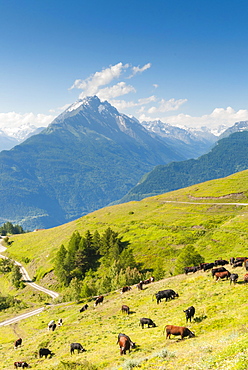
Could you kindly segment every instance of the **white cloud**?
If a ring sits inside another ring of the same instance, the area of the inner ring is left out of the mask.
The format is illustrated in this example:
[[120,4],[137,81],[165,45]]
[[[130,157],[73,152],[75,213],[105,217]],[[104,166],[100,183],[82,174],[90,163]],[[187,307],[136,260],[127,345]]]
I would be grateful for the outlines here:
[[134,76],[138,73],[142,73],[143,72],[151,67],[151,63],[149,63],[145,64],[143,67],[137,66],[133,66],[132,69],[132,74],[127,78],[132,78]]
[[[115,100],[109,100],[109,102],[119,110],[121,111],[125,109],[136,107],[143,105],[143,106],[152,102],[156,101],[156,97],[154,95],[147,98],[140,99],[139,98],[137,102],[131,101],[119,100],[113,99]],[[145,108],[140,108],[143,109]]]
[[163,99],[159,102],[159,106],[158,107],[152,106],[154,107],[149,108],[148,112],[149,114],[153,114],[159,112],[165,112],[174,110],[178,110],[180,106],[186,102],[187,102],[187,99],[182,99],[176,100],[173,98],[168,100]]
[[124,95],[125,95],[131,92],[136,92],[135,88],[133,86],[129,85],[128,85],[124,82],[120,82],[110,87],[107,87],[103,89],[100,89],[97,94],[98,97],[103,100],[109,100],[109,99]]
[[153,84],[153,86],[155,89],[159,87],[159,85],[157,84]]
[[97,72],[95,73],[86,79],[84,80],[77,79],[71,87],[70,89],[77,88],[77,89],[81,89],[84,91],[80,94],[80,98],[83,98],[87,96],[95,95],[98,91],[100,86],[103,86],[108,84],[112,82],[113,79],[119,78],[121,74],[125,69],[129,67],[128,63],[124,65],[121,62],[117,64],[104,69],[101,70],[103,71]]
[[196,127],[201,127],[205,126],[209,128],[216,128],[221,125],[231,126],[235,123],[240,121],[244,121],[248,120],[248,110],[241,109],[236,111],[231,107],[227,107],[226,109],[222,108],[216,108],[209,114],[204,114],[206,115],[196,117],[181,113],[179,115],[169,116],[164,116],[160,115],[155,118],[144,113],[139,116],[139,121],[148,121],[161,120],[162,122],[169,123],[176,126]]
[[10,112],[6,113],[0,113],[0,129],[13,128],[19,127],[26,124],[31,124],[37,127],[48,126],[48,125],[55,117],[52,115],[39,114],[35,115],[34,113],[28,113],[22,114],[14,112]]

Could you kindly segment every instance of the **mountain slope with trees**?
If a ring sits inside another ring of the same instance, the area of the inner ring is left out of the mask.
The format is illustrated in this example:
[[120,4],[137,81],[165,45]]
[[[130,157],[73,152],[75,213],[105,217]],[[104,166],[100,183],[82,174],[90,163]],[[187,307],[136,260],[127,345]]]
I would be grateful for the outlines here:
[[139,183],[126,194],[118,203],[127,202],[133,200],[140,200],[147,197],[171,191],[213,179],[217,179],[222,177],[229,176],[230,174],[244,170],[248,168],[248,131],[235,133],[218,141],[212,150],[208,153],[198,158],[179,162],[174,162],[167,165],[161,165],[157,166],[149,173],[143,176]]

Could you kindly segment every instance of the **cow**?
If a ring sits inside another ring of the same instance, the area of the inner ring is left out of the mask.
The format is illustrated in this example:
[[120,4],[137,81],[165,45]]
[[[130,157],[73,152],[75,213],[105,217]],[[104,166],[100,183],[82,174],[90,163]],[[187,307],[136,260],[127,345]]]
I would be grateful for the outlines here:
[[238,274],[234,273],[231,273],[230,278],[229,276],[230,281],[230,285],[233,281],[233,284],[237,284],[236,283],[238,279]]
[[154,282],[154,280],[155,280],[153,276],[151,277],[150,278],[143,281],[143,284],[148,284]]
[[52,329],[53,325],[55,324],[55,320],[51,320],[48,324],[48,330]]
[[50,330],[54,331],[55,330],[57,325],[56,324],[55,322],[54,324],[50,325],[49,324],[48,330]]
[[232,268],[241,267],[243,266],[243,261],[237,261],[233,263]]
[[169,338],[170,340],[170,336],[173,335],[177,336],[180,335],[182,340],[186,337],[193,338],[191,337],[195,337],[195,334],[188,329],[187,327],[183,327],[171,325],[166,325],[164,329],[164,332],[166,329],[166,339]]
[[30,368],[31,366],[26,363],[28,362],[20,361],[16,361],[18,362],[14,362],[14,366],[17,370],[17,368],[22,368],[22,369],[26,368]]
[[86,311],[88,308],[88,304],[85,304],[79,311],[80,313]]
[[191,272],[194,273],[198,271],[199,269],[199,267],[197,266],[189,266],[191,267],[186,267],[185,266],[184,271],[186,275]]
[[120,347],[120,354],[122,355],[124,354],[125,356],[127,349],[130,353],[131,348],[135,348],[136,347],[135,343],[131,341],[130,337],[124,334],[120,333],[118,336],[117,344],[118,343]]
[[57,323],[58,327],[59,327],[63,325],[63,321],[61,317],[58,321],[58,325]]
[[41,359],[44,355],[46,359],[49,354],[51,358],[52,357],[52,353],[49,349],[45,348],[40,348],[39,351],[39,356]]
[[143,281],[140,281],[137,285],[138,290],[143,290],[143,283],[144,285]]
[[141,318],[140,320],[140,324],[138,324],[142,326],[142,330],[143,329],[145,324],[147,324],[149,329],[150,326],[155,327],[156,327],[156,324],[149,318]]
[[220,259],[219,260],[215,260],[214,264],[215,262],[215,266],[220,266],[218,265],[223,266],[230,263],[226,260]]
[[234,265],[233,264],[235,260],[234,256],[233,258],[232,256],[229,261],[230,265]]
[[245,274],[244,277],[244,282],[247,283],[248,281],[248,274]]
[[243,262],[248,259],[247,257],[236,257],[234,263],[238,262],[239,261],[243,261]]
[[227,270],[228,271],[220,272],[215,273],[216,281],[216,282],[220,280],[221,279],[226,279],[228,280],[230,276],[231,275],[229,271]]
[[216,267],[215,263],[208,263],[203,266],[203,270],[206,271],[213,268],[215,265]]
[[214,279],[215,273],[220,272],[222,272],[227,271],[225,267],[218,267],[216,268],[215,268],[211,270],[212,276]]
[[102,296],[97,297],[95,301],[94,306],[95,307],[99,304],[101,303],[101,305],[104,299],[105,298],[101,295]]
[[191,323],[192,316],[193,318],[195,313],[195,308],[192,306],[191,306],[185,310],[184,311],[185,315],[186,313],[186,323],[187,323],[189,319]]
[[125,313],[129,315],[130,311],[130,308],[126,305],[122,305],[121,311],[123,312],[121,313]]
[[78,353],[80,352],[84,352],[86,351],[80,343],[71,343],[70,346],[70,353],[73,354],[75,349],[76,351],[77,349]]
[[17,347],[22,345],[22,338],[17,339],[14,343],[14,349],[17,349]]
[[132,288],[130,286],[126,286],[121,289],[121,294],[122,294],[126,292],[131,290]]
[[171,289],[167,289],[167,290],[160,291],[156,293],[155,294],[157,300],[157,304],[159,304],[162,299],[165,298],[166,298],[166,302],[167,301],[170,299],[174,299],[175,297],[179,297],[179,296],[175,291]]

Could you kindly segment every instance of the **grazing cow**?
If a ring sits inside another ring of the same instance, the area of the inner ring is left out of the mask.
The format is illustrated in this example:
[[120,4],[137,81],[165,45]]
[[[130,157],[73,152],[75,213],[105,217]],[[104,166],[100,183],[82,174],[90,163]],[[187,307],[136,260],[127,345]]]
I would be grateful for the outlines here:
[[194,273],[198,271],[199,269],[199,267],[197,266],[189,266],[191,267],[186,267],[185,266],[184,271],[186,275],[191,272]]
[[247,283],[248,281],[248,274],[245,274],[244,277],[244,282]]
[[170,335],[176,335],[174,336],[180,335],[182,340],[186,337],[188,336],[190,338],[195,337],[195,334],[188,329],[187,327],[183,327],[171,325],[166,325],[164,331],[166,330],[166,339],[169,338],[170,340]]
[[95,307],[99,304],[101,303],[101,305],[104,299],[105,298],[101,295],[102,296],[97,297],[95,301],[94,306]]
[[130,311],[130,308],[126,305],[122,305],[121,311],[123,312],[121,313],[125,313],[129,315]]
[[122,294],[126,292],[131,290],[132,288],[130,286],[126,286],[121,289],[121,294]]
[[184,311],[186,315],[186,323],[187,323],[189,319],[191,323],[192,316],[193,318],[195,313],[195,308],[192,306],[191,305],[188,309],[184,310]]
[[73,354],[75,349],[76,351],[77,349],[78,353],[80,352],[84,352],[86,351],[80,343],[71,343],[70,346],[70,353]]
[[244,266],[247,272],[248,270],[248,260],[245,260],[244,262]]
[[127,349],[130,353],[131,348],[135,348],[136,347],[135,343],[131,341],[130,337],[124,334],[120,333],[118,336],[118,340],[117,343],[119,344],[120,348],[120,354],[122,355],[124,354],[125,356]]
[[230,263],[226,260],[220,259],[219,260],[215,260],[214,264],[215,262],[215,266],[220,266],[218,265],[223,266]]
[[48,330],[52,329],[53,325],[55,324],[55,320],[51,320],[48,324]]
[[225,267],[218,267],[216,268],[211,270],[212,276],[214,279],[215,273],[220,272],[222,272],[227,271]]
[[85,304],[79,311],[79,312],[83,312],[87,310],[88,306],[88,304]]
[[224,280],[222,279],[226,279],[228,280],[230,276],[231,275],[229,271],[227,270],[228,271],[220,272],[215,273],[216,281],[216,282],[220,280],[220,279]]
[[20,338],[16,340],[14,344],[14,348],[17,349],[17,347],[22,345],[22,338]]
[[234,256],[233,258],[232,256],[229,261],[230,265],[234,265],[233,264],[235,260]]
[[239,261],[243,261],[243,262],[248,259],[247,257],[236,257],[234,263],[238,262]]
[[18,362],[14,362],[14,366],[17,370],[17,368],[22,368],[22,369],[26,368],[30,368],[31,366],[26,363],[28,362],[20,361],[16,361]]
[[58,321],[58,325],[57,323],[58,327],[59,327],[63,325],[63,321],[61,317]]
[[49,324],[48,330],[50,330],[54,331],[55,330],[57,325],[56,324],[55,322],[54,324],[50,325]]
[[242,267],[243,263],[243,261],[237,261],[233,263],[232,268],[241,267]]
[[40,348],[39,351],[39,356],[41,359],[44,355],[46,359],[49,354],[51,358],[52,357],[52,353],[49,349],[45,348]]
[[144,285],[143,281],[140,281],[137,285],[138,290],[143,290],[143,283]]
[[147,324],[149,329],[150,326],[155,327],[156,327],[156,325],[151,319],[147,318],[141,318],[140,320],[140,324],[138,324],[142,326],[142,330],[143,329],[145,324]]
[[238,274],[234,273],[232,273],[229,278],[230,278],[230,285],[233,281],[233,284],[237,284],[236,283],[238,279]]
[[157,304],[159,304],[162,299],[165,298],[166,298],[166,302],[167,301],[171,299],[174,299],[175,297],[179,297],[179,296],[175,291],[171,289],[167,289],[167,290],[160,291],[155,294],[157,300]]
[[216,267],[215,263],[208,263],[203,266],[203,270],[206,271],[213,268],[215,265]]
[[143,284],[148,284],[154,282],[155,278],[154,280],[154,277],[150,277],[150,278],[143,281]]

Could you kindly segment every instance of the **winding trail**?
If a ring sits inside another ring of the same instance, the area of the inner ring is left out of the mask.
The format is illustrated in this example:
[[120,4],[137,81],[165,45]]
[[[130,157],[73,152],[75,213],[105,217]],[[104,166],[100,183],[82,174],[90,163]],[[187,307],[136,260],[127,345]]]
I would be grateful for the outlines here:
[[[33,288],[42,292],[50,296],[54,299],[58,297],[59,295],[58,293],[51,290],[45,288],[35,283],[33,283],[27,271],[18,261],[14,261],[14,264],[20,267],[20,271],[22,275],[23,279],[24,282],[29,285]],[[43,311],[46,307],[42,307],[35,310],[26,313],[15,317],[11,319],[8,319],[2,322],[0,322],[0,327],[12,324],[21,320],[38,314]],[[0,239],[0,253],[6,252],[7,248],[2,245],[2,239]],[[0,254],[0,258],[6,259],[9,258],[5,256],[1,254]]]

